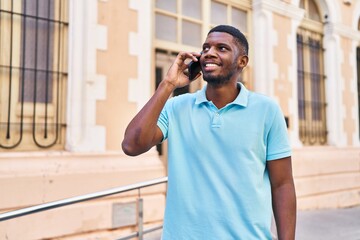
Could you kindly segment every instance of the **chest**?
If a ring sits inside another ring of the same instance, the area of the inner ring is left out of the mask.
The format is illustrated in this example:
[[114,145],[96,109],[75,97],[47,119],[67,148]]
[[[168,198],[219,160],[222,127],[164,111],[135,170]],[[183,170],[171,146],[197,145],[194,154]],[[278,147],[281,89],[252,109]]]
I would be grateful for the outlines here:
[[266,127],[266,116],[255,111],[249,111],[248,109],[236,106],[219,110],[210,107],[194,108],[187,113],[179,111],[173,118],[174,122],[170,124],[169,137],[174,136],[184,139],[187,146],[192,145],[202,148],[208,149],[211,148],[219,148],[225,151],[239,152],[250,151],[261,151],[264,147],[265,149],[267,132]]

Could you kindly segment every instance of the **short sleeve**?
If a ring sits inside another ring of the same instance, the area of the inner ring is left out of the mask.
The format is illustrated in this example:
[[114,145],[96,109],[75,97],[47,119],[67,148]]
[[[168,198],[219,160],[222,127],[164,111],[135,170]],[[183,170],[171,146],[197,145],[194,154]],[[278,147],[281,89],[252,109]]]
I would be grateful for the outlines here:
[[289,142],[287,129],[285,119],[283,114],[281,111],[280,106],[276,105],[274,117],[271,125],[270,126],[269,132],[267,138],[267,150],[266,159],[269,161],[291,156],[291,147]]
[[168,100],[161,112],[157,122],[157,126],[159,127],[163,134],[163,139],[162,141],[166,140],[168,136],[168,130],[169,122],[167,109],[169,104],[169,102]]

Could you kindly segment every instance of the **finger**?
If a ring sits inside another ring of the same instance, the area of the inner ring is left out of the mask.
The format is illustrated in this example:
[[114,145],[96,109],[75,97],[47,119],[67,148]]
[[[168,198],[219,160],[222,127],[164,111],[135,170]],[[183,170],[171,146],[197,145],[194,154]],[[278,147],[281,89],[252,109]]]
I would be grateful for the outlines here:
[[198,53],[200,52],[194,52],[190,53],[192,54],[192,59],[196,61],[198,61],[198,58],[201,56],[202,52]]
[[188,63],[186,63],[186,60],[190,58],[192,56],[188,54],[190,53],[183,52],[181,54],[180,52],[178,56],[179,58],[175,60],[176,63],[178,67],[181,71],[183,71],[188,68]]
[[186,61],[185,63],[186,59],[188,59],[189,58],[188,53],[184,52],[179,52],[178,56],[176,57],[175,62],[180,69],[185,69],[187,66]]
[[178,57],[179,55],[180,60],[184,61],[189,58],[190,58],[190,53],[186,52],[179,52]]
[[196,58],[201,56],[201,54],[197,52],[179,52],[178,56],[179,56],[182,61],[185,61],[186,59],[190,59],[194,61],[198,61],[198,58]]
[[200,60],[199,59],[201,55],[201,53],[196,52],[192,52],[190,53],[191,57],[191,60],[196,62]]

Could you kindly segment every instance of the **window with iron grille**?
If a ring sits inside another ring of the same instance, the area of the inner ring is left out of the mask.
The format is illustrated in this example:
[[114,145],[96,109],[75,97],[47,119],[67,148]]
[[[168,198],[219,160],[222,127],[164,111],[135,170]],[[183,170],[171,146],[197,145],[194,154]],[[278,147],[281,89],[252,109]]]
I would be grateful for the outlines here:
[[65,107],[67,72],[67,51],[68,9],[67,0],[0,0],[0,92],[0,149],[33,150],[44,148],[62,149],[64,144],[65,124]]
[[319,21],[320,15],[316,5],[312,0],[300,0],[300,6],[306,9],[305,19],[297,33],[297,48],[298,86],[298,103],[299,133],[300,139],[304,145],[323,145],[327,143],[326,111],[325,90],[325,82],[323,58],[323,49],[322,45],[323,39],[322,32],[322,25]]

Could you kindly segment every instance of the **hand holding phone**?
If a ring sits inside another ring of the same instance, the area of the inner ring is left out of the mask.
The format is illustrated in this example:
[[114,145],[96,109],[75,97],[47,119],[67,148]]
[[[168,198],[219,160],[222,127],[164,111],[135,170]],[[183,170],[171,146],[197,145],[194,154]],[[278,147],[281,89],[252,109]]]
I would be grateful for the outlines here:
[[198,74],[200,73],[201,69],[200,61],[200,57],[201,56],[197,57],[198,61],[191,61],[188,66],[189,78],[190,81],[193,81]]

